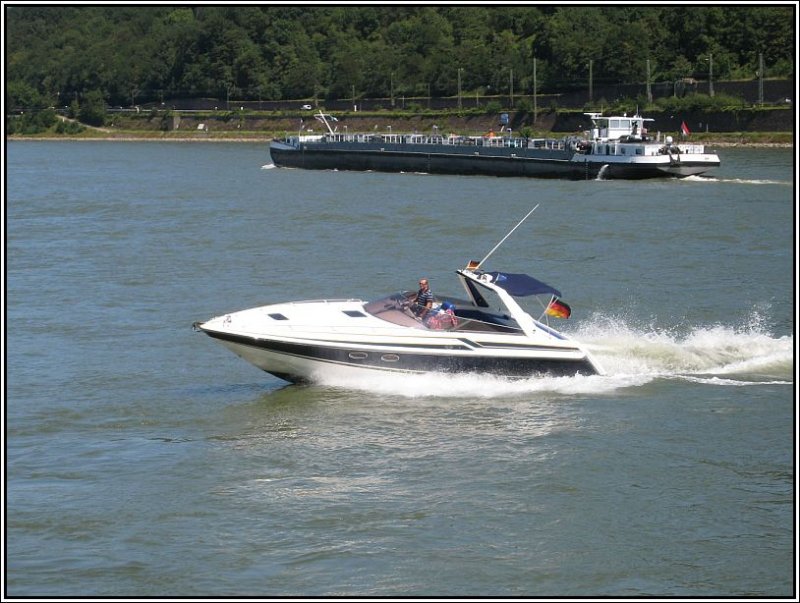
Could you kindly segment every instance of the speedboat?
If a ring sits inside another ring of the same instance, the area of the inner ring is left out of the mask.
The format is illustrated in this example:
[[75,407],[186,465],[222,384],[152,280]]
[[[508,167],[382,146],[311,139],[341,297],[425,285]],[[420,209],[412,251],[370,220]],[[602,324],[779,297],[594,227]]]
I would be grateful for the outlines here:
[[[328,299],[279,303],[229,313],[192,325],[253,365],[284,380],[296,383],[318,382],[329,376],[355,376],[367,373],[480,373],[515,378],[527,378],[539,375],[569,376],[602,374],[602,369],[583,346],[548,325],[550,316],[568,317],[571,311],[558,290],[526,274],[481,270],[482,262],[473,261],[455,271],[464,291],[458,296],[436,296],[427,312],[415,304],[415,291],[400,291],[369,301],[358,299]],[[520,306],[519,298],[529,296],[538,300],[542,315],[535,318]]]
[[[600,374],[602,370],[582,346],[548,325],[548,315],[563,313],[568,306],[561,300],[559,291],[529,275],[475,270],[474,263],[456,271],[467,297],[436,296],[427,317],[422,318],[414,301],[416,291],[400,291],[371,301],[327,299],[273,304],[218,316],[194,326],[258,368],[290,382],[315,382],[331,374],[386,373],[486,373],[514,378],[526,378],[541,374],[557,375]],[[545,296],[541,316],[535,320],[514,298],[525,296]]]

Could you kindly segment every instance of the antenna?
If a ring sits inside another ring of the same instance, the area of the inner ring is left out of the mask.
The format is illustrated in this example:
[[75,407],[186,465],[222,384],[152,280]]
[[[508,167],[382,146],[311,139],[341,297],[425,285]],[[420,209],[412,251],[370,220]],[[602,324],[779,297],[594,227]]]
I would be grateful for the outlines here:
[[500,241],[495,246],[475,267],[474,270],[477,270],[499,247],[531,214],[539,207],[538,203],[534,208],[527,213]]

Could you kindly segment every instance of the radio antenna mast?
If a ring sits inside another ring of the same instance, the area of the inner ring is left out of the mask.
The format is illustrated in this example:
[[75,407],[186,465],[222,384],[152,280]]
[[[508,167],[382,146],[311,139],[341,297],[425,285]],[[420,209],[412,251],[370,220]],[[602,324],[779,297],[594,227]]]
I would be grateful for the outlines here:
[[500,246],[539,206],[538,203],[534,208],[527,213],[500,241],[495,246],[478,264],[474,269],[477,270]]

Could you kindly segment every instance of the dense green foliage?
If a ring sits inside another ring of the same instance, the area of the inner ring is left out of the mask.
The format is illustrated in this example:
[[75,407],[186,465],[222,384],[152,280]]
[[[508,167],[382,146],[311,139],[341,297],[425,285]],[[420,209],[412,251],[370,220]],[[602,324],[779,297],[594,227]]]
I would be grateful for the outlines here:
[[6,106],[65,106],[77,99],[95,104],[99,93],[110,105],[127,105],[180,96],[252,99],[278,99],[456,95],[457,90],[506,93],[530,94],[534,84],[533,66],[535,57],[537,92],[548,92],[585,84],[590,67],[596,84],[645,82],[649,60],[651,83],[688,77],[707,78],[711,54],[715,79],[754,79],[760,52],[769,77],[784,77],[794,74],[794,6],[745,5],[533,6],[267,6],[205,6],[21,5],[6,7]]

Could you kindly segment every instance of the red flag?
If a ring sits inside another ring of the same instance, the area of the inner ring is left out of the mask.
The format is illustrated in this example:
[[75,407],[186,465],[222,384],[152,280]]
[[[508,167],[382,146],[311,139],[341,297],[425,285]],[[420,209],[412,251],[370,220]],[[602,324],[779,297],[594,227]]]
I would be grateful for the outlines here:
[[547,314],[555,317],[564,318],[569,318],[571,314],[571,309],[568,304],[554,297],[546,309]]
[[683,135],[686,136],[690,135],[691,133],[688,127],[685,122],[683,120],[680,128]]

